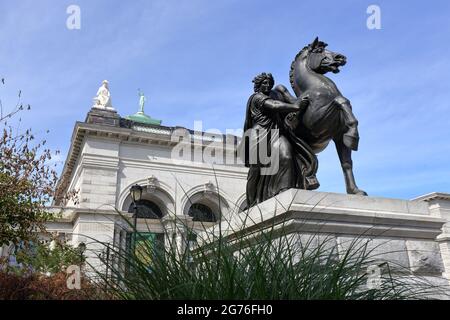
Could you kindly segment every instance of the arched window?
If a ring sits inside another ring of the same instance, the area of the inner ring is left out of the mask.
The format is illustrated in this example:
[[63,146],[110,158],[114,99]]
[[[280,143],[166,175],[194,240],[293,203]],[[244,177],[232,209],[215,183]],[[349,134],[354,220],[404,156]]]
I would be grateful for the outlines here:
[[[158,205],[151,201],[147,200],[141,200],[136,203],[137,209],[137,217],[139,218],[154,219],[158,219],[162,218],[163,215],[161,210]],[[134,206],[132,202],[128,210],[129,213],[134,213]]]
[[203,204],[199,203],[195,203],[189,208],[188,215],[192,217],[193,217],[193,221],[212,222],[216,222],[217,220],[216,216],[209,207]]

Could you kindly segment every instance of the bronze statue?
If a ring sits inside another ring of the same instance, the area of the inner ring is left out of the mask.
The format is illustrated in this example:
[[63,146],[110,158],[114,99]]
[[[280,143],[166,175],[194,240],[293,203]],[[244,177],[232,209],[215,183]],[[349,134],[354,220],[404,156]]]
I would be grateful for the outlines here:
[[291,65],[290,80],[293,90],[297,96],[307,96],[310,102],[305,112],[298,114],[298,124],[295,129],[296,134],[304,139],[317,154],[325,149],[331,139],[335,142],[336,147],[345,178],[347,193],[351,194],[368,195],[364,191],[358,188],[355,182],[351,154],[352,150],[356,151],[358,147],[359,137],[357,128],[358,122],[353,114],[350,101],[342,95],[332,80],[323,75],[328,72],[339,73],[339,67],[345,65],[347,59],[344,55],[332,52],[326,49],[327,44],[316,38],[312,43],[301,50],[297,55]]
[[[254,78],[254,92],[248,100],[244,130],[244,134],[241,152],[245,152],[244,160],[247,167],[249,167],[247,187],[247,205],[252,206],[274,196],[282,191],[292,188],[313,189],[319,187],[315,175],[317,168],[317,158],[307,144],[293,134],[293,130],[284,124],[284,117],[291,112],[302,112],[310,102],[304,97],[291,102],[282,101],[280,94],[287,88],[279,86],[273,91],[274,80],[271,74],[262,73]],[[267,161],[261,159],[262,154],[266,156],[266,152],[259,152],[262,148],[272,155],[277,155],[277,159],[271,158]]]
[[[244,129],[244,138],[242,143],[245,147],[245,163],[249,168],[247,188],[247,205],[251,206],[267,199],[288,188],[315,189],[320,186],[315,176],[318,166],[315,154],[324,150],[331,139],[335,142],[345,179],[347,194],[368,195],[365,191],[358,188],[354,180],[351,152],[358,150],[359,136],[357,127],[358,122],[353,114],[350,101],[342,95],[332,80],[324,75],[328,72],[339,73],[339,67],[345,65],[347,59],[344,55],[332,52],[326,49],[327,44],[316,38],[311,44],[303,48],[296,56],[291,65],[290,76],[291,85],[297,97],[292,96],[284,86],[278,85],[273,90],[273,79],[271,75],[263,73],[254,79],[255,93],[249,98]],[[279,153],[279,170],[272,175],[261,175],[262,166],[259,160],[253,163],[248,162],[252,154],[251,150],[261,145],[262,137],[266,137],[268,132],[274,129],[279,130],[279,137],[266,139],[270,150]],[[253,135],[246,132],[250,129],[259,129]]]

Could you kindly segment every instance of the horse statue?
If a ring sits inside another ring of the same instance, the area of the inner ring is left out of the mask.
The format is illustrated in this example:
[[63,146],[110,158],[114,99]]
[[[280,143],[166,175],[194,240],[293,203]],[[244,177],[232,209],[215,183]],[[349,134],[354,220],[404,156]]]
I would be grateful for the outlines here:
[[275,88],[286,102],[292,102],[305,98],[309,100],[309,105],[302,111],[289,114],[285,120],[286,125],[292,129],[294,133],[309,145],[315,154],[324,150],[330,141],[334,141],[343,171],[348,194],[367,195],[365,191],[358,188],[355,181],[351,156],[352,150],[357,151],[358,147],[359,137],[357,126],[358,122],[353,114],[350,101],[343,96],[333,81],[324,75],[328,72],[339,73],[339,67],[345,65],[347,59],[344,55],[327,50],[327,44],[316,38],[312,43],[304,47],[296,56],[291,65],[290,76],[290,83],[297,97],[293,97],[285,87],[280,85]]

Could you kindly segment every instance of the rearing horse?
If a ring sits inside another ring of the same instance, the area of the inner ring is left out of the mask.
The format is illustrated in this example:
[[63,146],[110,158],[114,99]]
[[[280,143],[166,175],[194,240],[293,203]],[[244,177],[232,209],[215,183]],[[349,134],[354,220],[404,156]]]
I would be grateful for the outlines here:
[[[285,122],[294,130],[295,134],[304,140],[312,149],[316,153],[323,151],[328,144],[330,140],[334,140],[344,174],[347,193],[352,194],[367,195],[367,193],[357,187],[353,173],[353,166],[351,156],[351,152],[358,149],[359,137],[357,127],[358,122],[353,114],[350,101],[342,95],[333,81],[324,75],[328,72],[339,73],[339,67],[345,65],[347,59],[344,55],[332,52],[326,49],[327,44],[316,38],[311,44],[303,48],[296,56],[291,65],[290,76],[290,82],[297,98],[307,97],[309,101],[308,107],[302,112],[290,115]],[[281,92],[286,100],[294,101],[297,99],[290,95],[286,88],[277,85],[277,90]]]

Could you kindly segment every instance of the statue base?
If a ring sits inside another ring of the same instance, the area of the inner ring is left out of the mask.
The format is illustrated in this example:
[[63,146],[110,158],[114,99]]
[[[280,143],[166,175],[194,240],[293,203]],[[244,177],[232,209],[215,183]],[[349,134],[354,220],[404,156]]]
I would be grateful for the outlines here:
[[120,126],[120,117],[114,109],[110,109],[94,107],[88,112],[85,122],[87,122],[85,123],[106,125],[118,127]]
[[[380,261],[387,262],[393,271],[402,269],[403,274],[408,269],[411,276],[418,275],[437,285],[449,286],[450,264],[446,257],[450,257],[450,240],[443,228],[446,223],[450,225],[450,218],[433,213],[427,202],[418,200],[413,201],[321,192],[294,189],[290,189],[247,210],[224,219],[220,227],[217,225],[199,234],[199,245],[207,243],[213,234],[218,235],[220,230],[224,238],[232,241],[238,236],[252,236],[266,230],[275,229],[276,238],[282,235],[294,236],[299,245],[309,242],[316,245],[326,240],[328,245],[335,246],[337,254],[341,255],[355,241],[368,241],[368,249],[373,251]],[[450,207],[450,196],[445,204]]]

